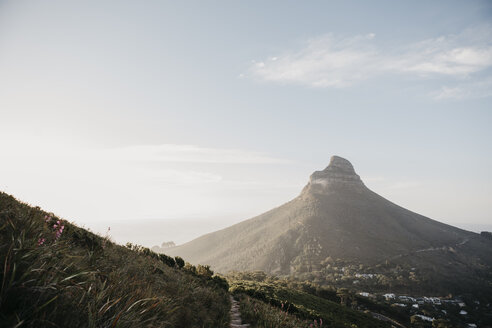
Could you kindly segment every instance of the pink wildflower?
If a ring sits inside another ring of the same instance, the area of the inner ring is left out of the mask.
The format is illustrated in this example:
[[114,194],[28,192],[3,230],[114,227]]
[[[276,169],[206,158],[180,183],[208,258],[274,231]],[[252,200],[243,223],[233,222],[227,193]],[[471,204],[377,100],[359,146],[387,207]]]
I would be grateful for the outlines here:
[[43,245],[46,240],[45,238],[39,238],[38,241],[37,245],[39,246]]
[[55,230],[55,241],[60,238],[63,232],[64,228],[64,226],[63,224],[59,219],[55,225],[53,225],[53,229]]

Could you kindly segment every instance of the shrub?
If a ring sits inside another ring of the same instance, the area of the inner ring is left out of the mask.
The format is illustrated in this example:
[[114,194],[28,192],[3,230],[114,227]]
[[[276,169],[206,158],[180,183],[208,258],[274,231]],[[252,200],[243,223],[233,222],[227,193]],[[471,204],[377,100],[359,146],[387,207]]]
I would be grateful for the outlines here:
[[178,268],[183,268],[185,264],[185,262],[181,257],[177,256],[176,255],[175,260],[176,264]]
[[159,260],[163,263],[170,267],[174,267],[176,264],[175,259],[171,257],[164,254],[159,254]]

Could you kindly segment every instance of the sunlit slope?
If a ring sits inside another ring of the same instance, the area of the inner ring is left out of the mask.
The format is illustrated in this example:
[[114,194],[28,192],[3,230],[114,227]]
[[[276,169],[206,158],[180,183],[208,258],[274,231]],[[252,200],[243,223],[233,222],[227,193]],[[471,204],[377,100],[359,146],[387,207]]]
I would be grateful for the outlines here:
[[121,246],[44,211],[20,202],[0,191],[0,262],[2,266],[0,273],[1,288],[0,307],[0,327],[215,327],[228,327],[230,305],[226,282],[204,267],[195,267],[184,265],[184,261],[157,254],[140,246]]
[[301,271],[318,271],[323,261],[329,257],[369,265],[375,265],[389,260],[394,262],[403,261],[417,265],[427,266],[433,262],[440,263],[445,262],[462,269],[461,273],[492,265],[492,249],[490,242],[476,234],[428,218],[403,208],[374,193],[365,186],[348,161],[335,155],[325,170],[313,173],[309,182],[298,197],[287,203],[268,212],[225,229],[205,235],[183,245],[167,250],[170,254],[184,256],[193,263],[207,263],[220,272],[235,270],[262,270],[273,273],[292,274]]

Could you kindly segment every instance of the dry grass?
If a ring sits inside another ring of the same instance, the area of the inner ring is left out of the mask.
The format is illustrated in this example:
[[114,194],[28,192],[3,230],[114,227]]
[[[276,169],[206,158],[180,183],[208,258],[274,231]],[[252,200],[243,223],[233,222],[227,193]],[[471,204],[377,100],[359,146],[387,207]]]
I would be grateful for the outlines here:
[[[131,245],[131,249],[112,243],[109,239],[98,236],[54,216],[46,218],[47,213],[17,201],[12,197],[0,192],[0,261],[2,268],[0,275],[0,326],[5,327],[226,327],[228,323],[229,300],[227,294],[227,283],[206,267],[196,267],[179,265],[181,261],[156,254],[145,248]],[[60,230],[60,225],[64,225],[64,230],[57,239],[56,232]]]

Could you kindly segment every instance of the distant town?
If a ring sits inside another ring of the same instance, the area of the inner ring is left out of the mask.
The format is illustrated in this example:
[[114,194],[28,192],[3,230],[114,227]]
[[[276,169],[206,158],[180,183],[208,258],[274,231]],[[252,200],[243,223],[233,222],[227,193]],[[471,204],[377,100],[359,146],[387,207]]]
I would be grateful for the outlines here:
[[[414,297],[406,295],[399,295],[394,293],[378,294],[374,294],[367,292],[359,292],[358,295],[375,300],[382,299],[390,306],[406,309],[411,318],[411,322],[419,321],[432,322],[440,318],[450,318],[455,319],[457,315],[462,317],[460,321],[467,321],[468,312],[467,309],[471,307],[480,305],[480,301],[474,301],[474,305],[467,305],[461,298],[450,298],[430,297],[424,296],[418,297]],[[466,326],[471,328],[477,326],[474,322],[465,322]],[[490,307],[490,303],[486,306]]]

